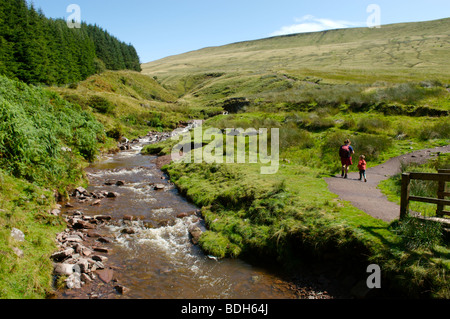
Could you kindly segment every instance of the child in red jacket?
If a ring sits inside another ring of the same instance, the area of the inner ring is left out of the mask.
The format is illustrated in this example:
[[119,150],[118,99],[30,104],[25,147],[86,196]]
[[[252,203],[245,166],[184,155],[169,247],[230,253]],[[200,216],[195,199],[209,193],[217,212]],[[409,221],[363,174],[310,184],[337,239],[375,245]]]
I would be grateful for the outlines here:
[[360,179],[361,181],[364,176],[364,182],[367,182],[366,173],[366,166],[367,164],[365,160],[365,156],[363,155],[361,155],[359,159],[358,167],[360,175],[359,181]]

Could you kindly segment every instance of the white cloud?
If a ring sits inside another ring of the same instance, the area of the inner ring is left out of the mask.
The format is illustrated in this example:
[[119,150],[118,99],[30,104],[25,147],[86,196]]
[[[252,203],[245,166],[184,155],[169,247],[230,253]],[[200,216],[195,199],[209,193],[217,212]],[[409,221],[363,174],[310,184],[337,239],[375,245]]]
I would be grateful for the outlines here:
[[333,20],[329,19],[317,18],[311,15],[307,15],[303,17],[294,19],[296,23],[288,26],[284,26],[280,29],[270,34],[270,36],[277,36],[290,34],[311,32],[315,32],[333,29],[347,28],[360,26],[363,24],[342,20]]

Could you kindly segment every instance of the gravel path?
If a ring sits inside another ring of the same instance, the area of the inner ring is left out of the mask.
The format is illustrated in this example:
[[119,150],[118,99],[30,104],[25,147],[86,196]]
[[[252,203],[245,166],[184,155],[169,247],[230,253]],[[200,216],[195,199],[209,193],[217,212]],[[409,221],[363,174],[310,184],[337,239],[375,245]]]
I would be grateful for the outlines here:
[[[388,200],[384,194],[378,188],[378,184],[392,176],[401,172],[401,163],[424,163],[438,152],[445,153],[450,153],[450,145],[439,147],[416,151],[408,154],[393,158],[378,166],[367,169],[367,184],[359,180],[359,172],[350,172],[347,179],[341,178],[340,174],[330,178],[325,179],[331,192],[339,195],[340,199],[351,202],[354,206],[374,217],[388,222],[399,218],[400,210],[400,206]],[[357,165],[357,159],[354,159],[354,165]]]

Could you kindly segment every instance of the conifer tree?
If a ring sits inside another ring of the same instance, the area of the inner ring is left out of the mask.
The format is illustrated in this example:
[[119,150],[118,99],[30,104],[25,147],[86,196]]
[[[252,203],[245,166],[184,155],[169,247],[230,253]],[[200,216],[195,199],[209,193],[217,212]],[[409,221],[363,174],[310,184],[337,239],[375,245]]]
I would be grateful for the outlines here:
[[27,83],[62,84],[77,82],[85,79],[89,76],[104,69],[115,70],[129,69],[137,71],[141,71],[139,59],[135,48],[120,41],[97,25],[89,25],[83,22],[80,29],[72,29],[68,27],[66,21],[59,19],[50,19],[45,17],[41,10],[37,10],[25,0],[0,0],[0,74],[19,79]]

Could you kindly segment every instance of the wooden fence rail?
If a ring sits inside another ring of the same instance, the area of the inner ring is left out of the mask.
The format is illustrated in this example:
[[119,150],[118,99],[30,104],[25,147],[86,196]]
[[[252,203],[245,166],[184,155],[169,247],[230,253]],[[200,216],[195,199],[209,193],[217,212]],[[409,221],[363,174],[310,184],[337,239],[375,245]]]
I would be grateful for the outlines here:
[[[436,217],[441,219],[445,215],[450,215],[450,211],[444,210],[445,206],[450,206],[450,200],[445,199],[446,197],[450,197],[450,192],[446,192],[446,182],[450,182],[450,169],[442,169],[435,173],[402,173],[401,198],[400,219],[402,219],[408,215],[409,211],[409,202],[414,201],[437,204]],[[422,197],[410,195],[410,183],[412,179],[423,180],[437,181],[438,185],[437,198]]]

